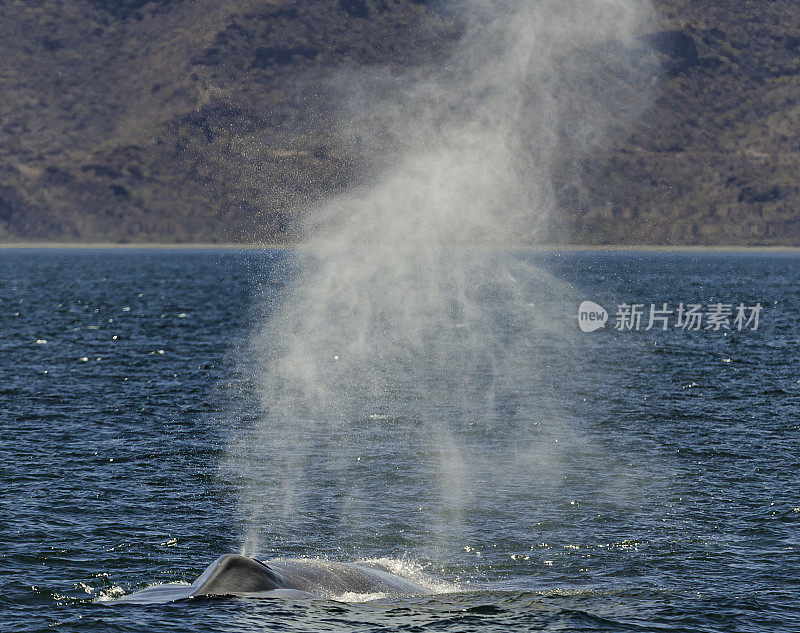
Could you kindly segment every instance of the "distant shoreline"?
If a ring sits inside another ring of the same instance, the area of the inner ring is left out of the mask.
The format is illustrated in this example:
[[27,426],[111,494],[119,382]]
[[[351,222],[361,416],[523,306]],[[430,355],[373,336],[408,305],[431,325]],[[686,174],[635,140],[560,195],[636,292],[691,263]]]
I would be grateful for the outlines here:
[[[302,244],[268,243],[188,243],[184,244],[160,243],[82,243],[42,242],[19,242],[17,243],[0,243],[0,250],[27,249],[96,250],[206,250],[210,251],[233,250],[289,250],[302,248]],[[553,245],[509,245],[507,250],[558,252],[586,252],[601,251],[616,252],[716,252],[720,253],[729,252],[800,253],[800,246],[786,246],[706,245],[602,245]]]
[[104,250],[247,250],[287,250],[300,247],[299,245],[291,244],[265,243],[242,244],[236,243],[121,243],[81,243],[59,242],[21,242],[17,243],[0,243],[0,250],[23,249]]

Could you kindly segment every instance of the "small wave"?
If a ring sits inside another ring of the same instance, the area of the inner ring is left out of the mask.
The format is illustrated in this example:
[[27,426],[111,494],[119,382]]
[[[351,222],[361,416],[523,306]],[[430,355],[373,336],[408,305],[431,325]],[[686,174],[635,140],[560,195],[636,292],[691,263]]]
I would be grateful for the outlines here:
[[378,565],[385,568],[390,572],[420,585],[434,593],[455,593],[464,591],[464,588],[454,583],[435,578],[431,576],[424,571],[425,567],[418,562],[411,559],[404,558],[398,559],[386,557],[377,557],[363,560],[364,563]]
[[388,597],[388,594],[384,593],[364,593],[346,592],[339,595],[333,595],[329,596],[329,599],[337,602],[354,603],[360,603],[373,601],[383,599]]
[[119,586],[115,585],[100,590],[93,594],[93,602],[110,602],[122,597],[127,593],[125,589]]
[[[105,603],[114,601],[128,594],[130,592],[119,586],[113,585],[114,586],[105,587],[93,593],[93,602]],[[166,583],[171,586],[188,586],[192,584],[184,581],[175,581],[177,582]],[[163,586],[163,583],[153,583],[143,587],[139,587],[137,590],[145,589],[157,586]]]

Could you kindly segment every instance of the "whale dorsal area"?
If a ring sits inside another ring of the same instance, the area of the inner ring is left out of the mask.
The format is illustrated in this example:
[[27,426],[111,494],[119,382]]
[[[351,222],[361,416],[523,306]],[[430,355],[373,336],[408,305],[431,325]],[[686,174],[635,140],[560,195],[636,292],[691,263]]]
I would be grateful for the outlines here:
[[253,593],[285,588],[285,582],[279,577],[266,565],[255,559],[235,554],[229,554],[220,557],[206,569],[203,573],[193,584],[194,589],[192,596],[232,595],[244,593]]
[[382,594],[396,596],[412,596],[432,593],[429,589],[410,580],[397,575],[378,563],[340,562],[318,559],[275,559],[262,562],[255,559],[235,554],[227,554],[212,562],[191,585],[171,584],[152,586],[116,600],[115,603],[150,604],[174,602],[195,598],[218,596],[242,596],[259,597],[298,596],[332,598],[350,593],[361,594]]

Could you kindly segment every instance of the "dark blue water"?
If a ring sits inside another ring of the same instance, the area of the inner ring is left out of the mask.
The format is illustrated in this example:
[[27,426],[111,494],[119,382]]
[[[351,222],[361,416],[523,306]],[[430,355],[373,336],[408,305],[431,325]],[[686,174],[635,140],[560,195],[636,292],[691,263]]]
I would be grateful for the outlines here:
[[[574,289],[548,310],[575,332],[570,342],[543,348],[533,385],[483,437],[488,452],[513,441],[534,446],[538,460],[509,471],[494,505],[486,500],[461,516],[455,538],[426,550],[426,511],[409,512],[411,483],[380,459],[368,460],[374,498],[398,511],[391,525],[363,514],[344,542],[341,524],[321,514],[304,519],[314,538],[274,540],[268,553],[338,558],[383,557],[420,565],[429,577],[460,589],[422,598],[360,602],[223,599],[159,606],[108,605],[108,599],[157,582],[191,581],[214,557],[240,548],[243,530],[237,508],[240,481],[220,467],[231,435],[253,415],[247,342],[287,280],[291,255],[284,252],[4,250],[0,260],[0,631],[337,630],[798,631],[800,620],[800,256],[784,254],[562,253],[531,256]],[[612,324],[617,305],[625,303],[763,304],[759,329],[615,331]],[[364,455],[404,452],[406,419],[390,417],[368,427],[354,420],[351,433],[364,435]],[[607,328],[590,334],[579,333],[575,316],[581,300],[595,300],[612,314]],[[530,411],[537,428],[516,425],[522,411]],[[320,498],[337,495],[317,481]]]

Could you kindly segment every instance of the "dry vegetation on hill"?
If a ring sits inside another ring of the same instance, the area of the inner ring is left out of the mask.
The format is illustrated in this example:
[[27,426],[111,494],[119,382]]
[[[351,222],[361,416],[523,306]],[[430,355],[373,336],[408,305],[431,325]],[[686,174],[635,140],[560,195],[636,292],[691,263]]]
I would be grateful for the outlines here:
[[[127,1],[0,0],[0,240],[135,241],[223,241],[292,240],[293,218],[307,204],[356,181],[371,157],[358,139],[334,134],[338,92],[350,72],[372,68],[401,73],[443,57],[459,36],[458,16],[441,15],[421,0],[197,0]],[[800,244],[800,190],[796,178],[800,160],[800,5],[783,0],[773,2],[657,0],[662,24],[649,38],[666,65],[654,101],[633,129],[597,154],[560,167],[554,178],[561,209],[549,240],[591,243],[715,244]]]

